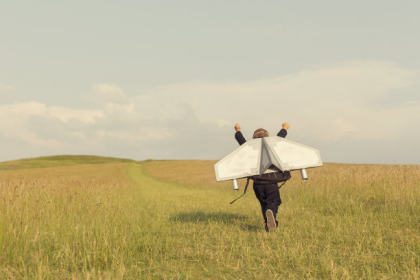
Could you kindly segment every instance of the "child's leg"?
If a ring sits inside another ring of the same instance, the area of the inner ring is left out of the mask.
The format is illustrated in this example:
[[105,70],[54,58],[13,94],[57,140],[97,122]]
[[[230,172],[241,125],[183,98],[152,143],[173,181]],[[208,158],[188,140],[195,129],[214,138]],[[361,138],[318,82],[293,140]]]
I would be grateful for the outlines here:
[[276,223],[278,224],[276,217],[278,210],[279,205],[280,207],[281,201],[279,191],[277,184],[268,184],[270,185],[265,185],[265,195],[266,199],[265,200],[267,209],[271,209],[273,212],[275,220],[276,218]]
[[253,188],[256,196],[260,203],[261,209],[265,224],[267,223],[267,219],[266,214],[267,206],[265,193],[264,188],[265,188],[264,185],[258,185],[254,184]]

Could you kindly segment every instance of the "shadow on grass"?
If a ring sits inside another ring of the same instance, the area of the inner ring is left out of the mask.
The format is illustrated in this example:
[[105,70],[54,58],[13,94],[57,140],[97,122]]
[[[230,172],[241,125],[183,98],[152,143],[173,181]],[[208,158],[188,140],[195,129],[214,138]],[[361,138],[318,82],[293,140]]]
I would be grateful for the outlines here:
[[228,223],[242,221],[249,219],[247,216],[223,212],[218,212],[208,213],[200,211],[196,211],[194,212],[188,212],[180,213],[170,218],[170,221],[179,222],[210,222],[215,221],[224,223]]
[[264,228],[260,226],[253,225],[247,224],[243,224],[239,226],[241,227],[240,228],[245,231],[249,231],[253,232],[262,231]]

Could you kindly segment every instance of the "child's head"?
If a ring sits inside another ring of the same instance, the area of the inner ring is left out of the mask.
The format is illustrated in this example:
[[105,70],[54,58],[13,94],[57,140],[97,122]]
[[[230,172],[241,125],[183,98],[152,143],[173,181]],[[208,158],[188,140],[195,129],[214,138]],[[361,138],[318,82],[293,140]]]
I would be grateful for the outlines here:
[[261,128],[260,128],[256,130],[255,129],[253,136],[254,140],[256,138],[268,137],[269,135],[269,134],[265,129]]

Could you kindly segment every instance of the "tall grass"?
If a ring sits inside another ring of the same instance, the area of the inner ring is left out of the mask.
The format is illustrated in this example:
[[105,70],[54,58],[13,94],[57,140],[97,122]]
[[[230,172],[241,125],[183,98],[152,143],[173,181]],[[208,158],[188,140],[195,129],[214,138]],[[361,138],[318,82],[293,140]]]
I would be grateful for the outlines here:
[[281,191],[283,203],[278,216],[280,227],[278,231],[269,234],[264,231],[258,203],[251,190],[245,198],[232,205],[227,203],[239,194],[232,192],[230,182],[215,183],[211,161],[150,161],[141,163],[123,162],[0,171],[0,279],[266,279],[415,279],[419,277],[420,236],[419,232],[420,166],[329,165],[309,171],[310,181],[300,182],[298,173]]

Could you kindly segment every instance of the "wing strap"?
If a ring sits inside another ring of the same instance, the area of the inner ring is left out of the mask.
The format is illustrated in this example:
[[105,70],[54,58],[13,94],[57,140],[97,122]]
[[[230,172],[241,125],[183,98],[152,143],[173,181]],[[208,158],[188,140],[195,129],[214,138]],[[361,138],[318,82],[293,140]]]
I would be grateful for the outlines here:
[[279,190],[287,181],[287,180],[283,182],[282,183],[279,187],[278,185]]
[[[241,198],[246,194],[250,179],[250,177],[248,177],[247,180],[244,190],[243,194],[238,197],[229,203],[232,204]],[[279,187],[278,185],[279,190],[287,181],[284,181]]]
[[244,190],[243,194],[238,197],[229,203],[232,204],[241,198],[246,194],[250,179],[248,176],[247,180]]

